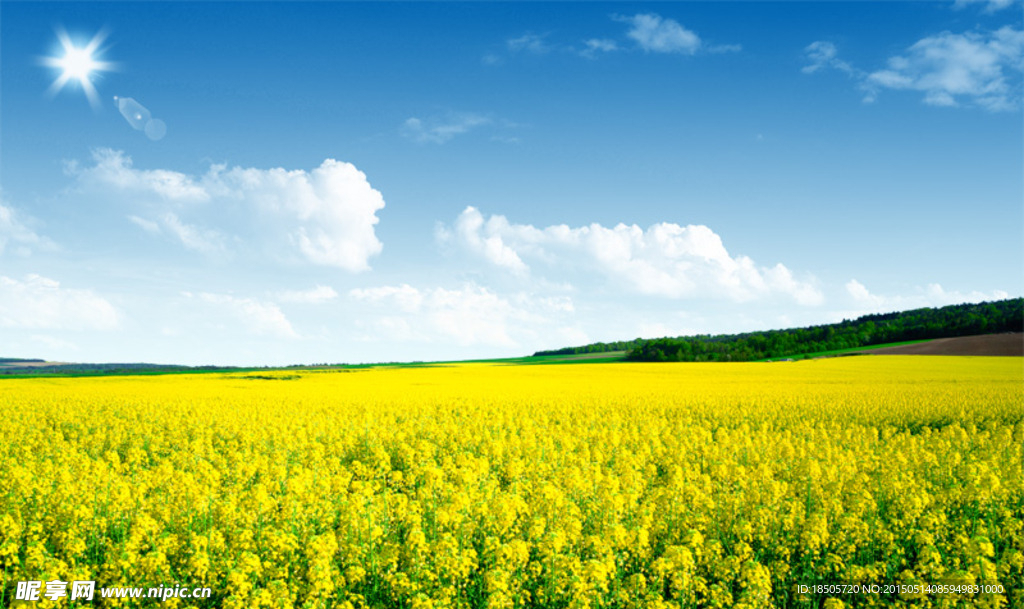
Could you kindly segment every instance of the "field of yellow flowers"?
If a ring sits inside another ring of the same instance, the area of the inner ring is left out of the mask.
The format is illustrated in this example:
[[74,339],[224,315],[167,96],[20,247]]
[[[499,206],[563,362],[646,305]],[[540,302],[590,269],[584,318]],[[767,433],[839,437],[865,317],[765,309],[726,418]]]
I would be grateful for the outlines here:
[[[0,380],[0,606],[426,607],[1024,607],[1024,369],[1019,358],[876,356],[784,363],[710,364],[477,365],[224,374]],[[214,595],[206,600],[15,601],[16,583],[27,580],[95,580],[98,586],[209,585]],[[813,586],[904,585],[903,593],[813,593]],[[946,592],[913,592],[912,585],[954,583]],[[1004,594],[971,592],[974,585],[999,585]]]

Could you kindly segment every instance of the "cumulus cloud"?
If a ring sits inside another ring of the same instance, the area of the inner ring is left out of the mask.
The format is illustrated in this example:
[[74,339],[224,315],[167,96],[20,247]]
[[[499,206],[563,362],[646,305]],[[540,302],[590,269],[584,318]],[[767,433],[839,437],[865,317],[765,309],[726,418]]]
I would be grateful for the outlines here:
[[402,128],[402,135],[419,143],[444,144],[459,135],[465,134],[474,129],[492,123],[491,119],[482,115],[470,113],[452,114],[444,119],[431,119],[425,120],[415,117],[410,118],[405,121]]
[[329,286],[318,285],[308,290],[296,291],[283,291],[278,294],[278,299],[284,302],[298,303],[303,304],[321,304],[336,299],[339,295],[334,289]]
[[0,275],[0,327],[21,329],[68,330],[109,330],[118,326],[119,318],[117,311],[107,300],[89,290],[62,287],[58,281],[31,273],[23,281]]
[[881,295],[873,293],[863,284],[855,279],[851,279],[845,286],[846,292],[861,314],[911,309],[925,307],[937,307],[958,304],[1009,299],[1009,294],[1002,290],[994,290],[988,293],[980,291],[963,292],[944,289],[940,284],[932,283],[923,288],[917,288],[912,294],[898,295]]
[[695,54],[701,47],[701,39],[696,33],[683,27],[675,20],[663,18],[656,14],[638,14],[630,17],[624,16],[616,17],[617,20],[628,23],[631,27],[626,35],[636,42],[640,48],[647,52],[666,53]]
[[563,224],[538,229],[532,225],[512,224],[504,216],[496,215],[487,219],[475,208],[467,207],[456,220],[452,228],[441,227],[438,233],[439,240],[454,242],[491,263],[521,277],[532,272],[525,259],[535,260],[551,269],[595,272],[635,293],[675,298],[709,297],[745,301],[775,296],[785,296],[803,305],[815,305],[823,302],[823,296],[811,281],[797,279],[786,266],[758,267],[748,256],[730,256],[718,235],[706,226],[658,223],[645,230],[636,225],[619,224],[611,228],[596,224],[573,228]]
[[995,31],[986,32],[980,31],[957,34],[946,32],[924,38],[911,45],[905,53],[890,58],[885,69],[865,72],[840,59],[835,45],[827,41],[815,41],[804,50],[809,62],[802,70],[809,74],[828,68],[839,70],[854,78],[865,95],[865,102],[873,102],[883,89],[917,91],[923,94],[923,101],[929,105],[950,107],[972,105],[991,111],[1013,110],[1019,106],[1020,73],[1024,68],[1024,31],[1006,26]]
[[40,236],[31,229],[21,215],[12,208],[7,206],[0,202],[0,257],[6,252],[12,252],[21,256],[29,256],[35,249],[52,249],[55,245],[49,240]]
[[1010,110],[1017,107],[1012,80],[1019,80],[1019,74],[1024,66],[1024,31],[1007,26],[994,32],[955,34],[946,32],[920,40],[910,47],[905,54],[890,58],[886,69],[876,71],[868,75],[866,85],[872,87],[923,92],[925,103],[938,106],[957,106],[967,101],[991,111]]
[[384,286],[354,289],[349,292],[350,299],[374,305],[375,315],[368,315],[361,325],[367,339],[390,339],[408,341],[455,343],[461,346],[479,346],[518,347],[524,345],[547,344],[552,340],[585,341],[587,336],[576,328],[566,316],[574,311],[571,299],[564,297],[542,297],[521,293],[510,296],[502,296],[485,287],[470,284],[453,289],[438,287],[422,289],[404,284],[397,286]]
[[[525,275],[529,269],[514,249],[506,244],[502,235],[516,232],[516,228],[512,227],[504,216],[492,216],[487,222],[478,210],[470,206],[456,219],[454,230],[456,239],[471,250],[481,255],[492,264],[506,269],[517,275]],[[437,234],[441,240],[448,240],[447,227],[441,226]]]
[[242,298],[229,295],[208,293],[202,293],[197,296],[201,301],[214,306],[229,314],[231,318],[241,324],[251,333],[257,335],[284,338],[294,338],[298,336],[288,319],[275,303],[259,301],[251,298]]
[[68,168],[80,188],[121,199],[132,211],[130,220],[148,232],[168,235],[189,249],[210,254],[225,251],[235,241],[267,251],[277,258],[296,256],[309,263],[335,267],[354,272],[369,269],[369,259],[383,249],[375,233],[376,213],[386,205],[381,194],[371,187],[364,174],[351,164],[329,159],[313,170],[259,169],[214,165],[202,177],[166,170],[141,170],[134,167],[131,158],[120,151],[100,149],[93,152],[93,164],[85,168],[74,162]]

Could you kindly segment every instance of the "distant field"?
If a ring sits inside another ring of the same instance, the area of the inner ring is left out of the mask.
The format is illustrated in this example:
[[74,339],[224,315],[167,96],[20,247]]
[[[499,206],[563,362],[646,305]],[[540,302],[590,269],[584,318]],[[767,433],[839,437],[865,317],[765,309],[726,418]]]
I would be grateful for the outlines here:
[[0,369],[5,368],[33,368],[46,366],[63,365],[61,362],[50,362],[42,360],[29,360],[7,359],[5,360],[0,360]]
[[[864,353],[864,347],[851,348],[823,351],[810,352],[770,358],[761,361],[791,361],[801,359],[812,359],[848,355],[856,355]],[[876,348],[889,347],[896,347],[917,344],[927,342],[925,339],[920,341],[906,341],[902,342],[888,343],[876,346]]]
[[627,351],[611,351],[609,352],[580,354],[545,356],[535,356],[525,359],[520,363],[588,363],[609,362],[624,361]]
[[937,339],[916,343],[889,347],[861,350],[857,351],[861,353],[884,355],[948,355],[971,356],[1024,356],[1024,334],[1018,333],[1005,333],[984,335]]

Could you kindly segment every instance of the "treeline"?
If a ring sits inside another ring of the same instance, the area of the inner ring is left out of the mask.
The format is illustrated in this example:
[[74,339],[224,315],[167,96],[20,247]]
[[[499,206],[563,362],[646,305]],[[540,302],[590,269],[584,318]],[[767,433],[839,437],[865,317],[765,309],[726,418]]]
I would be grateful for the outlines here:
[[629,352],[626,359],[634,361],[747,361],[791,356],[800,354],[856,348],[888,343],[1006,332],[1021,332],[1024,328],[1024,298],[999,301],[946,306],[941,308],[927,308],[895,313],[869,315],[835,324],[732,335],[700,336],[654,339],[643,342]]
[[575,347],[568,347],[552,350],[547,350],[535,352],[533,356],[568,355],[573,355],[593,353],[601,353],[617,351],[630,351],[636,348],[646,341],[643,339],[638,338],[630,341],[617,341],[607,343],[601,342]]
[[983,334],[1024,331],[1024,297],[999,301],[954,305],[938,308],[924,308],[909,311],[867,315],[840,323],[800,328],[725,335],[703,335],[603,343],[539,352],[534,355],[563,355],[628,350],[626,360],[655,362],[676,361],[747,361],[786,357],[809,353],[864,347],[888,343]]
[[[10,366],[0,367],[0,375],[66,375],[70,376],[81,375],[120,375],[143,374],[158,374],[192,372],[231,372],[239,369],[230,367],[204,366],[193,367],[180,365],[168,365],[141,363],[86,363],[20,366],[13,362]],[[19,360],[23,362],[37,362],[45,360]],[[5,358],[9,361],[18,362],[12,358]]]

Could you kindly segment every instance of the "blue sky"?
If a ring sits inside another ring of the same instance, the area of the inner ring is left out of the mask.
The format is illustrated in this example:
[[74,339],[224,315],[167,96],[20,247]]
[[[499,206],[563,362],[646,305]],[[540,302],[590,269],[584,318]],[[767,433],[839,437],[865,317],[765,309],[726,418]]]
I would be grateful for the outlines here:
[[[866,313],[1020,296],[1024,291],[1022,107],[1024,48],[1020,2],[997,0],[960,2],[408,3],[110,3],[0,2],[0,355],[68,361],[264,364],[496,357],[600,340],[753,330],[832,322]],[[55,87],[62,74],[63,34],[75,50],[96,42],[92,59],[106,67]],[[113,97],[133,99],[166,125],[166,136],[152,140],[120,114]]]

